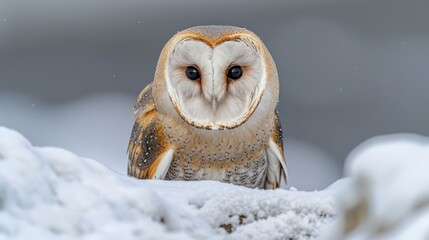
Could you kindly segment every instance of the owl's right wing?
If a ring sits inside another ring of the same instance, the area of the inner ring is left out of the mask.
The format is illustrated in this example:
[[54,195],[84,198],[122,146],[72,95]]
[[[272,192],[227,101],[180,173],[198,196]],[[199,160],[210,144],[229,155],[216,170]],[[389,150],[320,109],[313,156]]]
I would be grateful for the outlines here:
[[264,184],[264,189],[274,189],[280,187],[281,178],[283,177],[286,186],[287,185],[288,179],[288,175],[286,166],[286,162],[284,157],[283,146],[283,141],[282,130],[280,120],[276,110],[274,117],[274,127],[273,131],[270,136],[267,149],[268,162],[268,166],[266,180]]
[[161,124],[159,120],[159,116],[152,97],[152,87],[149,83],[139,95],[136,103],[134,107],[134,113],[137,117],[130,138],[128,149],[128,175],[141,179],[164,179],[173,158],[174,150],[173,145],[168,142],[163,132]]

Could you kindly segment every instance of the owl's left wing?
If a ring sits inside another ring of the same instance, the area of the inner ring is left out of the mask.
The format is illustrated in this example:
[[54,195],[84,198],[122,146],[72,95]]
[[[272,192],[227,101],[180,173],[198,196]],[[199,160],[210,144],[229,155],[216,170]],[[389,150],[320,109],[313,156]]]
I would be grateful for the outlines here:
[[276,110],[274,118],[274,128],[272,133],[270,137],[267,149],[268,163],[268,167],[267,174],[264,186],[265,189],[274,189],[280,187],[281,176],[283,176],[286,186],[288,181],[288,177],[285,158],[284,159],[283,144],[283,140],[281,124]]
[[174,149],[163,133],[162,127],[159,119],[159,115],[152,98],[152,89],[151,85],[147,85],[140,94],[134,107],[134,114],[137,116],[131,135],[128,148],[128,175],[141,179],[163,179],[167,172],[173,159]]

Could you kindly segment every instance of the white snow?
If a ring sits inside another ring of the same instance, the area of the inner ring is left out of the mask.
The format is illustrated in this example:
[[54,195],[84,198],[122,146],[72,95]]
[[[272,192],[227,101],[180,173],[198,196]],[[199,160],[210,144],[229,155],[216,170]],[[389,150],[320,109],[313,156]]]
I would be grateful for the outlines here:
[[350,180],[339,193],[341,212],[337,222],[333,225],[326,239],[363,240],[398,240],[403,239],[424,240],[429,239],[429,138],[410,134],[396,134],[394,135],[382,136],[371,139],[362,144],[351,153],[346,163],[345,174],[350,176]]
[[15,131],[0,126],[0,239],[180,239],[279,239],[302,240],[306,239],[347,240],[398,240],[402,239],[427,240],[429,235],[429,139],[415,135],[393,135],[374,138],[361,145],[349,155],[345,170],[348,179],[341,180],[320,192],[303,192],[296,189],[260,190],[209,181],[189,182],[138,180],[119,174],[93,160],[79,157],[63,149],[48,147],[33,147],[25,138]]
[[0,239],[233,239],[317,239],[325,225],[330,222],[336,214],[334,199],[335,187],[320,192],[307,192],[279,190],[257,190],[212,181],[186,182],[137,180],[121,175],[90,159],[81,158],[66,150],[49,147],[33,147],[23,136],[12,130],[0,126]]

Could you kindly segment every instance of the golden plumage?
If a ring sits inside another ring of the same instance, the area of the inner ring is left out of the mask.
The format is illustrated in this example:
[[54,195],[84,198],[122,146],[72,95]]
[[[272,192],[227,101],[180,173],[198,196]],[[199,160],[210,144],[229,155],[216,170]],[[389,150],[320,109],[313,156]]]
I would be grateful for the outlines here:
[[[275,110],[279,93],[279,83],[276,68],[271,56],[263,43],[254,33],[242,28],[226,26],[201,26],[184,30],[173,36],[161,52],[153,82],[143,89],[138,98],[134,110],[137,119],[133,128],[128,149],[129,158],[128,175],[143,179],[198,180],[216,180],[245,186],[271,189],[279,187],[282,172],[287,181],[286,168],[283,153],[281,125]],[[187,79],[185,72],[191,66],[202,75],[196,80]],[[242,73],[238,79],[231,79],[229,73],[232,67],[238,68]]]

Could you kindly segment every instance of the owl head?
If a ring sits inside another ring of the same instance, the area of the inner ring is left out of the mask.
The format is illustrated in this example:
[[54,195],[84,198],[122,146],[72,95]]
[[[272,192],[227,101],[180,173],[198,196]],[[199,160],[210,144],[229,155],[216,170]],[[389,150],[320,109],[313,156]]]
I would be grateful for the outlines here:
[[252,118],[272,117],[279,95],[277,70],[270,54],[261,40],[252,32],[246,29],[228,26],[200,26],[187,29],[178,33],[171,38],[162,51],[158,63],[153,86],[155,103],[160,113],[170,114],[175,111],[178,117],[193,127],[204,129],[232,129],[242,125]]

